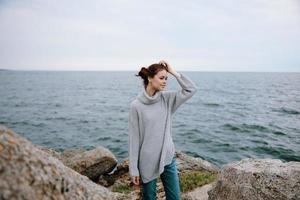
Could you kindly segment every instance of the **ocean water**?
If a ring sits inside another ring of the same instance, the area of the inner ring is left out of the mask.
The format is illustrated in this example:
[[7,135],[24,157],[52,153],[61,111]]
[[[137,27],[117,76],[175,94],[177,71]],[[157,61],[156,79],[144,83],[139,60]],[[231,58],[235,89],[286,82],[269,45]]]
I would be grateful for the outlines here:
[[[300,73],[265,73],[219,72],[182,72],[191,78],[197,85],[199,89],[197,93],[177,110],[173,116],[173,138],[176,148],[192,156],[203,158],[219,166],[245,158],[273,158],[285,161],[300,161]],[[142,82],[139,77],[134,76],[135,72],[81,72],[59,71],[0,71],[0,123],[5,125],[34,143],[60,151],[70,148],[84,148],[88,150],[100,145],[111,150],[120,162],[128,156],[128,116],[129,104],[141,90]],[[180,86],[170,73],[166,89],[179,90]]]

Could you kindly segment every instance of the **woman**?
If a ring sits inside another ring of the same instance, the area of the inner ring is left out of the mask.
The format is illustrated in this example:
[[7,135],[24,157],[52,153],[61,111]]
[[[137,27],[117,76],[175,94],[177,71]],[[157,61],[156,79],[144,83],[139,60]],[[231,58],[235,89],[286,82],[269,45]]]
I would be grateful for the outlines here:
[[[172,137],[172,131],[171,116],[179,106],[194,95],[197,90],[196,85],[184,74],[176,72],[174,68],[169,65],[166,61],[162,60],[157,64],[151,64],[148,68],[142,67],[138,74],[143,80],[143,85],[142,90],[134,100],[130,104],[128,133],[129,137],[129,174],[134,185],[141,185],[141,192],[143,199],[156,199],[156,182],[159,175],[161,179],[164,187],[167,200],[172,199],[180,199],[180,195],[179,180],[176,167],[176,163],[175,148]],[[176,79],[182,89],[177,91],[164,91],[168,77],[168,73],[172,74]]]

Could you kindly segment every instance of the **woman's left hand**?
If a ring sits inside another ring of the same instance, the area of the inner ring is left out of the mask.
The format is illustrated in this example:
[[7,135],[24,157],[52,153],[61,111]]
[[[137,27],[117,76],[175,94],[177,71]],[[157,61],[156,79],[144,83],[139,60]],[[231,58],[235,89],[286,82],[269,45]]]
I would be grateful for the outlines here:
[[167,62],[165,60],[161,60],[160,62],[159,60],[159,64],[163,64],[164,65],[168,68],[168,72],[175,76],[176,74],[177,76],[177,73],[173,67]]
[[169,73],[172,73],[174,70],[170,65],[169,63],[163,60],[162,60],[158,62],[160,63],[158,64],[161,64],[167,67]]

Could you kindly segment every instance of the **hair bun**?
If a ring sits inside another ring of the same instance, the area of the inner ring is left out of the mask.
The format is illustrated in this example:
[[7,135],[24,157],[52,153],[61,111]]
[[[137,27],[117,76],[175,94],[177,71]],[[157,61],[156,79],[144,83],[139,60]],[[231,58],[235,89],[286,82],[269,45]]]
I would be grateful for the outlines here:
[[147,79],[148,75],[149,75],[149,71],[146,67],[142,67],[138,74],[139,77],[140,75],[143,79]]

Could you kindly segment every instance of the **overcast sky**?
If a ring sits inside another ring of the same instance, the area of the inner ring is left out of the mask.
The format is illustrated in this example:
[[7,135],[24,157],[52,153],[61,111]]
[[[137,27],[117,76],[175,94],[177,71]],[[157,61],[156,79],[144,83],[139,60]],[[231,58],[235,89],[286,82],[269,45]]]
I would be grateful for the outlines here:
[[0,0],[0,68],[30,70],[136,70],[142,66],[147,66],[160,60],[165,59],[178,70],[205,71],[300,71],[300,0],[231,0],[159,1],[110,0],[106,1],[96,0],[86,1],[64,0]]

